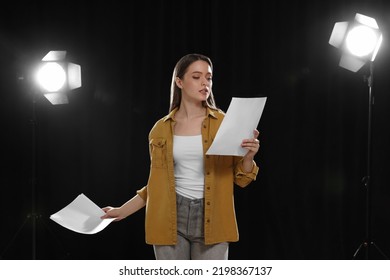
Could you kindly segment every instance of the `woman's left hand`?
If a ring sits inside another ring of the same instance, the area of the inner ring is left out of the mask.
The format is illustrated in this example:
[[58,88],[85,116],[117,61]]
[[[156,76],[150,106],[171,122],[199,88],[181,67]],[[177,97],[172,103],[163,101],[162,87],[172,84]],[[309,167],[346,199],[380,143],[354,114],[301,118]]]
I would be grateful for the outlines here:
[[252,160],[258,151],[260,146],[260,143],[258,139],[257,139],[259,135],[259,132],[256,128],[253,132],[253,136],[255,137],[248,139],[244,139],[241,144],[241,147],[246,148],[248,151],[246,155],[244,156],[247,158],[251,158]]

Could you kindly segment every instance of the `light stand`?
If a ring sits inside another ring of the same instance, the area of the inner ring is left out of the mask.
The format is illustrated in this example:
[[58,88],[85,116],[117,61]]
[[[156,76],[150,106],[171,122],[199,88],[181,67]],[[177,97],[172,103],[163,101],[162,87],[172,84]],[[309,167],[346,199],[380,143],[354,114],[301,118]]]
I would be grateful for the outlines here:
[[[36,94],[37,94],[34,90],[32,93],[31,121],[30,119],[31,127],[31,177],[30,181],[31,185],[31,212],[27,214],[26,218],[14,235],[9,243],[2,253],[0,258],[3,259],[3,256],[14,242],[18,239],[17,238],[22,231],[24,227],[28,224],[28,221],[31,221],[32,230],[31,235],[31,258],[36,261],[37,257],[37,224],[38,220],[44,222],[40,220],[42,216],[36,212],[36,200],[37,178],[37,128],[36,103]],[[47,224],[43,223],[47,229]]]
[[357,72],[364,65],[369,61],[369,75],[366,80],[368,84],[368,117],[367,140],[367,175],[363,177],[362,182],[366,190],[366,234],[365,239],[360,245],[353,255],[354,260],[361,250],[365,248],[365,258],[369,259],[371,255],[371,247],[375,248],[385,259],[389,259],[378,246],[374,242],[372,238],[371,228],[372,228],[371,222],[372,212],[371,204],[372,196],[371,190],[372,186],[372,177],[371,173],[372,165],[372,123],[374,99],[373,91],[374,61],[382,42],[382,34],[377,24],[375,19],[361,14],[357,13],[353,22],[336,22],[333,29],[329,42],[332,45],[343,50],[343,54],[338,65],[353,72]]
[[36,212],[36,186],[37,182],[36,171],[36,129],[37,122],[36,113],[36,104],[35,93],[33,94],[32,109],[32,118],[31,122],[32,130],[32,167],[31,190],[31,207],[32,211],[28,217],[32,219],[32,259],[36,260],[36,224],[39,217]]
[[369,75],[366,79],[368,86],[368,116],[367,139],[367,165],[366,176],[362,178],[362,182],[366,190],[366,223],[365,240],[360,244],[358,248],[353,255],[353,259],[355,259],[363,248],[365,251],[365,259],[370,259],[371,254],[371,247],[375,248],[385,259],[389,259],[383,252],[375,243],[372,238],[371,227],[372,210],[371,203],[372,199],[371,186],[371,170],[372,160],[371,156],[372,152],[372,128],[373,108],[375,99],[372,91],[373,85],[374,64],[371,60],[369,67]]

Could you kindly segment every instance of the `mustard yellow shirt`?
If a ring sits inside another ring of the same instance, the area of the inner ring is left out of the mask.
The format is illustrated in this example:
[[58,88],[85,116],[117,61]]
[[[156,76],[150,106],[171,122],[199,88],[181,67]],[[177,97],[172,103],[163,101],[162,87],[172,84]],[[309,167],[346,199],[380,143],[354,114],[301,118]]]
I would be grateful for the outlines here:
[[[201,131],[203,144],[205,181],[204,186],[204,228],[205,244],[212,244],[222,242],[238,242],[239,236],[234,206],[233,186],[235,184],[241,187],[245,187],[256,178],[259,169],[254,161],[252,172],[243,172],[241,163],[242,157],[232,156],[204,155],[213,141],[225,114],[221,111],[207,108],[207,115],[203,121]],[[136,192],[146,201],[145,224],[145,236],[147,244],[162,245],[173,245],[177,243],[176,199],[173,154],[173,136],[175,121],[174,116],[177,108],[169,114],[156,122],[149,134],[150,172],[147,185]]]

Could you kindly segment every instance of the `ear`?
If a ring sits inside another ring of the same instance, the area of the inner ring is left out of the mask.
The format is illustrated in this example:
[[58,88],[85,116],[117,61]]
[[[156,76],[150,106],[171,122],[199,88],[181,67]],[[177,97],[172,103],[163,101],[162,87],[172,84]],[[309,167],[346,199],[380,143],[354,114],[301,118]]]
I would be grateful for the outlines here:
[[180,78],[176,77],[175,80],[175,82],[178,88],[179,87],[181,90],[183,86],[182,85],[182,80]]

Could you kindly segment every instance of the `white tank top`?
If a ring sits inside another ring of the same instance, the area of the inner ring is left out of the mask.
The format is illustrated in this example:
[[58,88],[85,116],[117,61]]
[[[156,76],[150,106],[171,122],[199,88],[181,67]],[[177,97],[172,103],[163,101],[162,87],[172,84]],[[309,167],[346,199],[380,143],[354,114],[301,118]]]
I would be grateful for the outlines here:
[[178,194],[191,199],[199,199],[204,197],[204,161],[203,156],[202,135],[190,136],[180,136],[174,135],[173,147],[174,169],[176,187],[176,191]]

